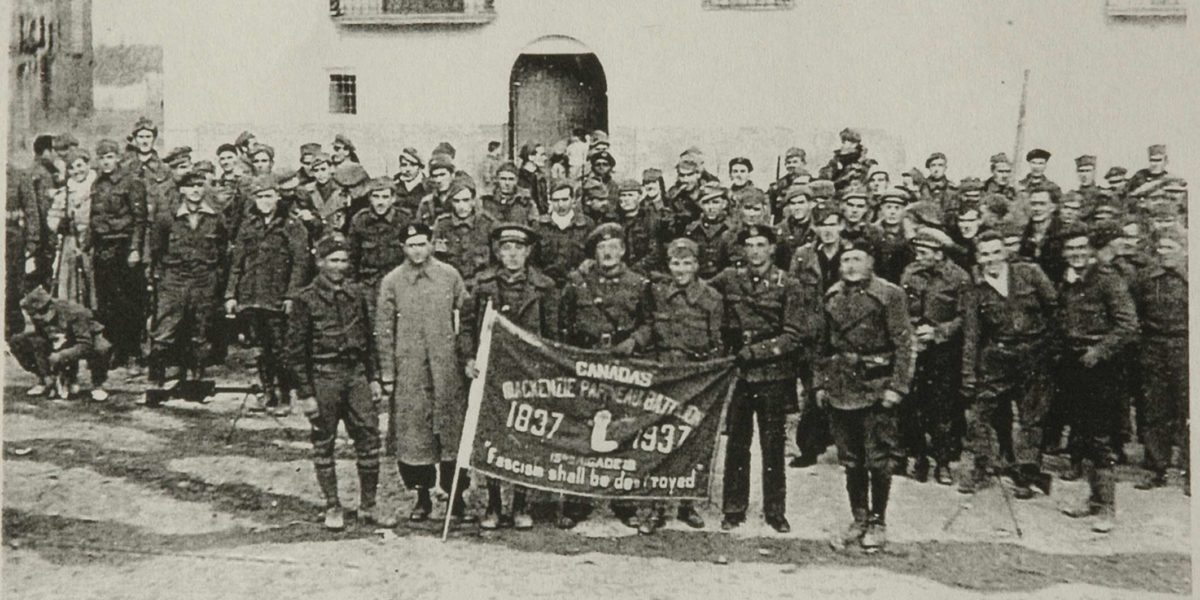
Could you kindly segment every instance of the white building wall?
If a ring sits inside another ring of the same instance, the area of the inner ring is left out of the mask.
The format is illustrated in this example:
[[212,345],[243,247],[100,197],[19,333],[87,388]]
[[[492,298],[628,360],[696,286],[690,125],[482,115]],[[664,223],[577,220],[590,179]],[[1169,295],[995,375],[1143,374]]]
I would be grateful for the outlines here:
[[[458,147],[460,164],[474,165],[488,139],[504,140],[510,70],[521,50],[542,35],[573,36],[594,51],[605,68],[609,93],[609,121],[620,172],[673,164],[680,150],[695,142],[708,152],[710,168],[722,172],[729,157],[744,153],[755,161],[763,185],[771,178],[776,155],[793,143],[807,149],[813,168],[828,157],[843,126],[860,127],[873,154],[894,171],[917,165],[933,150],[950,155],[952,176],[985,175],[990,154],[1013,149],[1022,69],[1031,69],[1025,149],[1041,145],[1055,153],[1049,174],[1064,184],[1073,185],[1073,156],[1098,153],[1103,170],[1109,165],[1142,166],[1148,143],[1168,143],[1174,172],[1197,173],[1193,133],[1200,130],[1200,56],[1192,25],[1149,26],[1108,21],[1103,2],[1086,0],[966,2],[913,1],[833,2],[797,0],[795,9],[775,11],[710,11],[697,0],[496,0],[496,21],[482,26],[427,29],[338,27],[327,13],[327,3],[313,0],[177,0],[164,7],[175,26],[164,38],[165,141],[210,149],[247,128],[278,147],[282,162],[294,163],[299,143],[313,139],[326,142],[341,130],[357,141],[364,164],[373,172],[392,171],[399,147],[412,144],[425,153],[444,138]],[[328,74],[332,70],[358,75],[359,114],[328,115]]]

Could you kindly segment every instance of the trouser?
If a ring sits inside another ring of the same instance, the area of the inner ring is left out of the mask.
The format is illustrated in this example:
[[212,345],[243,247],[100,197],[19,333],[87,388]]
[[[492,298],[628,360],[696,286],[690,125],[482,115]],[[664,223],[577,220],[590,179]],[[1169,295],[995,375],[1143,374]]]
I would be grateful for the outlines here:
[[[894,408],[885,408],[881,405],[876,404],[865,408],[849,410],[833,409],[829,411],[832,431],[838,451],[839,461],[845,469],[847,490],[852,511],[857,519],[861,517],[861,512],[868,512],[875,521],[881,523],[885,521],[892,474],[897,462],[904,457],[899,445],[899,412]],[[870,501],[868,505],[868,489],[870,493]]]
[[[428,490],[437,485],[448,494],[452,492],[453,479],[457,463],[454,459],[434,464],[414,465],[399,461],[398,466],[403,483],[409,490]],[[464,469],[458,469],[459,476],[458,493],[460,498],[470,484],[469,473]]]
[[[1143,372],[1139,365],[1140,349],[1135,344],[1124,349],[1114,361],[1121,373],[1120,384],[1121,391],[1120,398],[1121,403],[1119,419],[1114,425],[1118,428],[1114,433],[1115,449],[1120,453],[1124,444],[1132,441],[1136,423],[1139,439],[1144,435],[1144,393]],[[1136,421],[1131,417],[1135,410],[1137,415]]]
[[78,374],[78,359],[86,360],[91,376],[92,385],[96,388],[102,387],[106,380],[113,347],[104,336],[98,334],[93,337],[93,344],[90,350],[56,369],[52,368],[49,358],[53,350],[50,341],[35,331],[14,335],[9,342],[10,350],[20,366],[27,371],[35,374],[43,380],[55,375],[62,374],[72,379]]
[[150,361],[152,371],[151,379],[160,383],[168,364],[174,364],[198,374],[206,364],[211,351],[210,328],[215,311],[216,277],[212,273],[198,277],[185,277],[168,273],[163,278],[159,286],[152,331]]
[[[979,377],[979,388],[969,410],[966,446],[975,456],[994,464],[1013,462],[1019,465],[1040,467],[1043,430],[1048,411],[1053,386],[1047,364],[1049,358],[1044,348],[1036,344],[1021,344],[1009,345],[994,344],[984,347],[980,354]],[[1020,432],[1014,435],[1012,431],[1012,404],[1016,402]],[[1005,440],[1012,445],[1012,461],[1004,461]]]
[[1114,507],[1115,479],[1113,468],[1116,462],[1116,456],[1113,450],[1112,439],[1115,429],[1113,423],[1117,419],[1121,404],[1120,396],[1122,392],[1120,365],[1112,361],[1104,361],[1090,368],[1083,366],[1075,356],[1063,361],[1060,367],[1060,387],[1064,397],[1077,409],[1072,414],[1072,428],[1078,428],[1080,458],[1089,463],[1088,476],[1091,489],[1090,503],[1094,507],[1110,510]]
[[1138,365],[1142,372],[1145,402],[1145,447],[1147,468],[1157,474],[1164,474],[1170,466],[1172,446],[1179,446],[1184,468],[1188,469],[1189,445],[1188,427],[1189,415],[1188,376],[1188,341],[1186,337],[1167,338],[1147,336],[1142,342],[1140,359]]
[[11,243],[11,241],[19,241],[19,233],[15,235],[10,228],[8,232],[10,243],[6,245],[6,251],[5,326],[4,339],[9,340],[15,335],[24,332],[25,322],[20,305],[20,301],[25,293],[24,284],[24,250],[20,245]]
[[376,316],[376,312],[380,283],[386,272],[380,272],[365,276],[361,276],[357,279],[359,284],[365,292],[368,306],[368,313],[372,323],[374,323]]
[[[488,511],[499,514],[502,510],[501,480],[490,477],[488,477],[486,481],[488,493]],[[527,500],[527,488],[521,485],[513,484],[513,496],[511,509],[514,514],[525,512]]]
[[755,419],[758,425],[762,465],[763,511],[765,517],[783,517],[786,510],[786,482],[784,468],[785,430],[785,414],[790,387],[794,390],[794,380],[751,382],[739,379],[726,414],[728,436],[725,461],[723,500],[723,513],[743,515],[748,509],[750,477],[750,447]]
[[236,338],[236,319],[227,317],[223,305],[223,292],[228,280],[228,265],[222,264],[217,267],[217,283],[214,289],[213,300],[213,308],[210,315],[208,334],[209,353],[206,358],[210,364],[221,364],[226,360],[229,346]]
[[801,456],[815,458],[823,453],[832,442],[828,415],[825,409],[816,405],[812,390],[812,366],[808,362],[801,365],[799,377],[804,387],[801,412],[796,431],[796,442]]
[[360,484],[360,508],[374,507],[380,471],[380,437],[377,409],[362,365],[340,364],[315,364],[313,368],[313,385],[319,413],[310,419],[312,427],[311,435],[314,468],[327,505],[338,505],[338,495],[334,451],[339,422],[344,422],[348,433],[353,441]]
[[289,402],[290,380],[284,368],[282,357],[284,350],[284,338],[286,334],[286,317],[282,311],[259,308],[247,308],[242,314],[247,318],[251,332],[259,349],[256,361],[261,386],[269,404],[281,403],[285,404]]
[[965,426],[964,413],[959,393],[961,368],[961,346],[942,344],[928,348],[919,354],[917,358],[911,394],[899,405],[900,428],[902,446],[909,456],[921,458],[931,457],[940,465],[946,465],[958,459],[962,449],[962,437]]
[[106,334],[112,338],[114,364],[122,364],[141,357],[141,340],[145,329],[146,303],[146,291],[145,282],[140,266],[130,267],[127,262],[130,251],[130,238],[120,237],[116,238],[101,238],[94,241],[94,262],[97,306],[95,313],[97,320],[105,326]]

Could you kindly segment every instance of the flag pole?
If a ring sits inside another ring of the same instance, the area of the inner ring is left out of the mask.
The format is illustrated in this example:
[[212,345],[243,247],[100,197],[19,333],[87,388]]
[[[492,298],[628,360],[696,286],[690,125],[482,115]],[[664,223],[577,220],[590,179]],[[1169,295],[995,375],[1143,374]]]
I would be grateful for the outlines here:
[[480,411],[484,393],[490,353],[492,332],[495,322],[496,314],[489,299],[483,318],[475,361],[475,365],[478,375],[472,379],[468,397],[468,404],[458,450],[452,482],[451,492],[445,517],[441,539],[444,543],[448,536],[454,505],[457,495],[461,470],[469,465],[473,447],[474,436],[478,425]]
[[1020,154],[1023,150],[1025,129],[1027,97],[1030,69],[1024,69],[1023,74],[1023,79],[1014,147],[1012,161],[1012,171],[1010,185],[1014,185],[1019,176],[1018,167],[1022,164]]

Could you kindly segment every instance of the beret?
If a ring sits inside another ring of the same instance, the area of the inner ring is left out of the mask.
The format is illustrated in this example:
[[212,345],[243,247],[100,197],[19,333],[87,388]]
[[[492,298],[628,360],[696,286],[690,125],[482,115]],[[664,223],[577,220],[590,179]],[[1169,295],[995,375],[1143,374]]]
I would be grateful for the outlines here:
[[876,255],[878,248],[874,241],[869,237],[860,232],[856,232],[848,233],[844,232],[843,236],[849,244],[849,247],[844,250],[844,254],[854,251],[861,251],[872,257]]
[[1110,179],[1118,177],[1125,177],[1128,172],[1126,168],[1118,166],[1111,167],[1106,173],[1105,176],[1106,179]]
[[394,182],[389,177],[376,177],[378,178],[371,179],[368,186],[368,191],[373,192],[393,189]]
[[177,187],[187,187],[202,186],[205,184],[206,180],[203,174],[194,171],[189,173],[184,174],[176,183]]
[[491,230],[490,235],[493,242],[499,243],[510,242],[515,242],[527,245],[532,245],[536,240],[536,235],[534,231],[524,225],[507,223],[498,225]]
[[1154,179],[1143,184],[1131,192],[1131,196],[1136,197],[1142,197],[1150,195],[1161,190],[1163,183],[1162,179]]
[[764,192],[756,188],[752,188],[739,196],[739,200],[741,207],[753,206],[764,207],[768,204],[768,200]]
[[694,241],[685,237],[674,239],[667,247],[666,251],[668,258],[686,258],[690,257],[695,258],[699,258],[699,245]]
[[497,175],[502,172],[509,172],[515,175],[519,175],[519,169],[516,164],[510,161],[507,161],[502,163],[497,167],[496,172]]
[[1096,167],[1097,157],[1093,155],[1081,155],[1075,159],[1075,163],[1077,168],[1081,168],[1087,166]]
[[794,198],[802,196],[811,200],[813,193],[809,185],[801,184],[797,184],[789,187],[785,193],[784,198],[784,202],[789,202]]
[[406,161],[416,165],[419,167],[423,167],[424,163],[418,151],[412,147],[406,147],[401,150],[398,159],[402,162]]
[[1166,156],[1166,146],[1163,144],[1155,144],[1148,147],[1148,157],[1161,156]]
[[730,171],[733,167],[737,165],[742,165],[746,167],[749,171],[753,171],[753,167],[752,163],[749,158],[743,157],[735,157],[728,162]]
[[662,179],[662,171],[657,168],[648,168],[643,171],[642,178],[643,183],[657,182]]
[[310,168],[314,167],[320,164],[330,164],[330,155],[324,152],[319,152],[314,154],[311,162],[310,163]]
[[460,192],[464,190],[469,190],[474,197],[477,188],[474,180],[470,175],[465,172],[456,172],[448,190],[448,197],[452,198]]
[[336,167],[333,176],[334,181],[344,187],[351,188],[361,185],[369,179],[367,172],[360,164],[347,161]]
[[743,244],[751,238],[758,237],[763,237],[771,244],[776,243],[777,238],[775,230],[769,226],[758,224],[751,224],[744,227],[736,236],[737,243]]
[[841,197],[843,201],[856,198],[867,200],[869,195],[865,189],[860,186],[855,185],[844,190]]
[[1024,235],[1024,225],[1017,221],[1012,219],[1005,218],[1000,224],[998,228],[1002,236],[1006,240],[1012,238],[1022,238]]
[[880,201],[881,204],[888,203],[897,203],[902,205],[907,204],[911,196],[907,191],[901,188],[893,186],[885,190]]
[[139,131],[146,130],[151,131],[156,137],[159,131],[153,121],[148,118],[143,116],[136,121],[131,134],[136,135]]
[[1063,195],[1061,203],[1063,207],[1067,207],[1072,204],[1074,208],[1081,208],[1083,203],[1083,197],[1078,191],[1070,191]]
[[432,236],[432,229],[427,225],[420,222],[416,222],[408,225],[405,229],[402,236],[402,240],[405,244],[412,238],[420,236],[426,236],[427,238]]
[[935,203],[927,201],[921,201],[910,205],[907,209],[907,215],[918,224],[929,226],[939,227],[943,224],[940,209]]
[[600,242],[613,239],[620,239],[623,243],[625,239],[625,233],[623,228],[620,224],[610,222],[602,224],[598,226],[590,232],[586,240],[587,247],[589,252],[594,252],[596,247]]
[[699,165],[693,158],[682,158],[676,165],[677,172],[691,172],[699,170]]
[[890,175],[888,171],[880,165],[876,164],[869,169],[868,174],[868,179],[873,178],[877,174],[883,174],[885,178],[890,179]]
[[727,189],[715,183],[705,184],[700,191],[698,202],[702,203],[707,200],[715,198],[728,198]]
[[237,155],[238,151],[237,146],[231,143],[223,143],[216,149],[216,154],[219,155],[226,152],[231,152]]
[[1173,193],[1186,192],[1187,190],[1187,181],[1180,177],[1166,177],[1162,179],[1163,184],[1161,189],[1165,192]]
[[41,286],[34,286],[34,288],[20,300],[20,306],[28,312],[33,313],[39,313],[44,311],[51,305],[52,299],[48,292]]
[[593,163],[601,161],[605,161],[614,166],[617,163],[609,151],[600,151],[593,154],[589,157],[589,161]]
[[802,161],[806,160],[806,152],[802,149],[798,147],[792,147],[788,148],[785,154],[785,158],[799,157]]
[[197,161],[193,166],[193,172],[200,173],[216,174],[216,166],[211,161],[205,160]]
[[1119,224],[1112,221],[1096,222],[1091,226],[1087,232],[1089,242],[1093,247],[1098,249],[1103,248],[1115,240],[1119,239],[1124,237],[1124,233]]
[[704,153],[698,146],[693,145],[688,148],[681,153],[680,157],[702,157]]
[[604,198],[608,198],[608,188],[601,180],[594,178],[588,178],[581,184],[581,190],[584,196],[590,196]]
[[274,160],[275,156],[275,151],[273,147],[266,144],[254,144],[247,153],[252,158],[256,155],[262,153],[266,153],[271,160]]
[[1188,235],[1187,230],[1180,225],[1176,223],[1158,229],[1152,236],[1156,245],[1158,241],[1166,239],[1171,240],[1179,244],[1185,252],[1188,246]]
[[283,169],[277,171],[276,178],[278,188],[281,192],[294,190],[298,188],[300,184],[300,177],[303,171],[299,169]]
[[1004,152],[993,154],[989,159],[991,165],[1002,164],[1011,164],[1011,162],[1007,156]]
[[277,190],[278,186],[275,177],[269,174],[264,174],[252,178],[247,190],[249,194],[254,195],[267,190]]
[[944,232],[939,229],[931,227],[921,227],[912,241],[915,246],[923,246],[935,249],[944,249],[953,245],[951,238]]
[[959,186],[960,191],[964,193],[971,192],[982,192],[984,185],[980,178],[969,176],[962,179]]
[[1026,160],[1030,161],[1038,159],[1047,160],[1051,157],[1051,153],[1043,149],[1037,148],[1029,151],[1026,155]]
[[443,141],[436,145],[431,154],[432,155],[438,155],[438,154],[447,156],[452,159],[456,157],[456,150],[454,146],[448,142]]
[[343,146],[350,151],[355,151],[356,149],[353,143],[346,135],[342,133],[337,133],[334,138],[334,144],[339,144]]
[[844,128],[839,134],[840,139],[844,141],[848,141],[856,143],[860,143],[862,139],[861,134],[856,130],[849,128]]
[[619,193],[630,192],[641,192],[641,183],[635,179],[631,178],[624,178],[619,180],[617,186]]
[[322,147],[320,143],[312,142],[301,144],[300,149],[300,157],[314,155],[322,151]]
[[335,252],[342,251],[350,252],[350,245],[345,236],[337,231],[320,238],[315,245],[315,253],[318,258],[324,258]]
[[813,224],[819,226],[824,225],[827,220],[835,217],[838,222],[842,222],[844,218],[841,213],[831,206],[823,207],[819,206],[812,209],[811,219]]
[[186,158],[190,158],[192,150],[189,146],[182,146],[171,149],[162,160],[167,164],[173,167],[176,166]]
[[944,161],[948,160],[945,154],[941,152],[934,152],[926,159],[925,164],[926,168],[929,168],[932,162],[939,159]]
[[96,146],[96,154],[98,156],[110,153],[120,153],[120,147],[117,142],[111,139],[101,139]]
[[452,174],[455,169],[454,163],[452,161],[450,156],[445,154],[434,154],[429,161],[429,170],[430,174],[440,169],[449,170]]
[[1175,206],[1168,202],[1159,202],[1154,204],[1150,208],[1150,213],[1152,218],[1164,219],[1169,218],[1173,219],[1179,216],[1179,211]]
[[815,198],[832,198],[835,192],[835,188],[834,184],[831,180],[819,179],[810,182],[808,185],[812,193]]
[[248,131],[242,131],[235,139],[235,145],[240,146],[247,144],[250,140],[255,138],[256,136],[252,133]]

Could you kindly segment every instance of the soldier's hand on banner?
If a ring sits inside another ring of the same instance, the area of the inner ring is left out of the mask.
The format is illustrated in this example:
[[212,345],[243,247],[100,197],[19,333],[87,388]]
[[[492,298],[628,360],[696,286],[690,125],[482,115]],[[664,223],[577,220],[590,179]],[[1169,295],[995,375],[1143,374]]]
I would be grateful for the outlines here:
[[24,267],[25,274],[33,274],[36,270],[36,259],[32,257],[26,259]]
[[1087,349],[1080,359],[1080,363],[1087,368],[1093,368],[1100,362],[1100,353],[1095,347]]
[[828,404],[828,393],[825,389],[820,389],[815,391],[814,395],[814,399],[816,404],[818,408],[825,408]]
[[370,391],[373,402],[377,405],[382,402],[384,394],[382,384],[377,381],[371,381],[369,384]]
[[319,411],[319,406],[315,397],[309,396],[299,400],[299,407],[302,412],[307,418],[312,419],[318,415]]
[[238,304],[235,299],[230,299],[225,302],[225,310],[227,314],[232,315],[236,313],[237,308]]
[[473,359],[468,359],[465,366],[465,373],[468,378],[473,379],[477,378],[479,375],[479,371],[476,367],[475,360]]
[[901,400],[901,394],[889,389],[884,391],[883,395],[882,406],[885,408],[891,408],[899,404]]
[[915,331],[917,339],[923,343],[927,344],[933,342],[935,330],[931,325],[923,324],[918,326]]
[[394,382],[382,382],[382,389],[385,396],[392,396],[394,389]]
[[133,250],[128,254],[127,262],[130,267],[134,267],[141,262],[140,254],[137,250]]
[[631,338],[623,341],[613,347],[612,351],[614,355],[621,356],[628,356],[633,353],[636,346],[636,341]]
[[291,314],[292,311],[293,301],[289,299],[283,301],[282,306],[285,314]]

